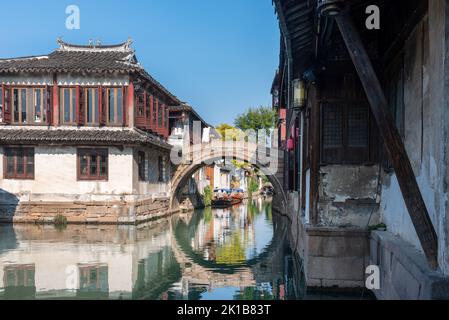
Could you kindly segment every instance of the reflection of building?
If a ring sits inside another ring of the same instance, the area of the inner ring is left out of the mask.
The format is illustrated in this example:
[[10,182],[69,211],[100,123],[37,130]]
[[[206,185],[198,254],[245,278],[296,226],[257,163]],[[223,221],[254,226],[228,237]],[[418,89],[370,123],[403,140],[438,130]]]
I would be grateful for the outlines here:
[[[167,223],[160,223],[151,229],[145,228],[137,230],[131,227],[121,228],[114,226],[104,226],[100,230],[92,227],[69,225],[62,239],[60,233],[52,227],[48,228],[32,225],[21,225],[14,227],[19,245],[16,249],[12,249],[0,254],[0,298],[35,298],[39,299],[56,298],[108,298],[112,299],[123,298],[131,298],[138,288],[143,286],[142,281],[150,281],[150,286],[158,287],[158,282],[168,281],[167,275],[177,268],[175,259],[170,258],[171,242]],[[138,264],[143,261],[147,267],[144,278],[140,277],[141,269]],[[153,291],[155,300],[163,292]],[[0,242],[4,235],[0,228]]]
[[79,288],[77,291],[77,297],[82,298],[82,297],[89,298],[87,297],[96,298],[102,297],[107,298],[109,293],[108,278],[108,264],[78,264],[79,282]]
[[3,269],[4,297],[7,299],[18,299],[22,298],[29,299],[34,299],[36,291],[35,282],[35,264],[6,264]]
[[[252,222],[248,224],[249,212],[241,206],[232,210],[222,211],[223,215],[216,215],[213,211],[203,215],[199,212],[192,214],[178,215],[170,219],[147,224],[137,228],[133,226],[101,226],[101,233],[98,228],[83,226],[69,225],[63,233],[51,226],[25,225],[18,225],[13,228],[17,242],[16,247],[0,252],[0,298],[73,299],[98,298],[121,299],[147,299],[200,298],[206,289],[214,292],[214,288],[229,288],[256,287],[256,280],[264,271],[258,271],[258,264],[252,267],[246,266],[245,261],[261,254],[270,241],[273,230],[271,225],[261,210],[252,212]],[[232,272],[224,272],[213,267],[218,263],[237,268]],[[6,242],[10,236],[0,227],[0,243]],[[256,226],[264,237],[258,240],[252,230]],[[265,221],[265,225],[256,225]]]

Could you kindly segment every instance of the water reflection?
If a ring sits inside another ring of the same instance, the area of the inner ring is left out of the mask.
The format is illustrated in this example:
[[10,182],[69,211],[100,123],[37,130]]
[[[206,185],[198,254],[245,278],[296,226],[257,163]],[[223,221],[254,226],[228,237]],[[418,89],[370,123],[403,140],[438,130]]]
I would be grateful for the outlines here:
[[271,202],[258,199],[230,209],[207,209],[188,214],[182,214],[136,227],[130,226],[69,226],[64,230],[57,230],[53,227],[32,225],[0,226],[0,243],[9,245],[0,247],[0,299],[245,299],[284,299],[303,298],[304,286],[300,264],[292,257],[286,239],[288,223],[281,217],[272,214]]

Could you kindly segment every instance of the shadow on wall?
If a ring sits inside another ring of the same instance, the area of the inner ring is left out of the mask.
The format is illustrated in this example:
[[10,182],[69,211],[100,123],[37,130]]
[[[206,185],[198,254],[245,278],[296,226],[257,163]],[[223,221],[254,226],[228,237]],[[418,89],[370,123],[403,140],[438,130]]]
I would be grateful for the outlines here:
[[201,209],[205,207],[202,195],[201,194],[196,180],[192,178],[190,178],[188,182],[186,184],[182,189],[182,194],[180,199],[179,200],[180,203],[184,201],[185,199],[189,199],[191,203],[195,209]]
[[17,248],[17,239],[12,224],[14,215],[15,215],[17,207],[19,203],[19,199],[15,195],[0,189],[0,254],[6,251]]
[[19,200],[17,196],[6,191],[2,189],[0,189],[0,223],[11,223],[13,222],[13,218],[16,213],[17,208],[19,204]]

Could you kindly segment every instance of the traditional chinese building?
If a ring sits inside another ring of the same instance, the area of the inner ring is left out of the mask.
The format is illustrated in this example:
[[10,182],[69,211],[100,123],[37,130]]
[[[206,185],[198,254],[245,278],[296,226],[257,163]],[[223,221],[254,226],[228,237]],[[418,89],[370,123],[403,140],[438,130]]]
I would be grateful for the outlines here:
[[171,145],[167,143],[169,132],[169,105],[180,105],[179,100],[145,71],[138,61],[130,41],[117,45],[72,45],[58,40],[59,48],[47,55],[0,60],[0,181],[1,203],[0,220],[5,221],[28,221],[51,222],[56,214],[64,214],[70,222],[82,222],[135,223],[166,211],[169,190],[170,164],[169,160]]

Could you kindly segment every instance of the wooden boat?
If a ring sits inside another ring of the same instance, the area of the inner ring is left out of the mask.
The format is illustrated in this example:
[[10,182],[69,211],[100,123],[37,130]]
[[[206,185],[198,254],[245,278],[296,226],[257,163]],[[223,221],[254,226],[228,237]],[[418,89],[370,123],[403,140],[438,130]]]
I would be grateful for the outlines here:
[[231,197],[232,201],[232,205],[240,204],[243,200],[244,199],[244,195],[243,190],[239,189],[236,189],[232,191]]
[[215,208],[226,208],[232,206],[232,203],[233,199],[231,198],[222,198],[218,199],[213,199],[212,202],[212,207]]
[[232,202],[231,191],[230,189],[215,189],[214,192],[214,197],[211,204],[213,208],[226,208],[232,206]]

